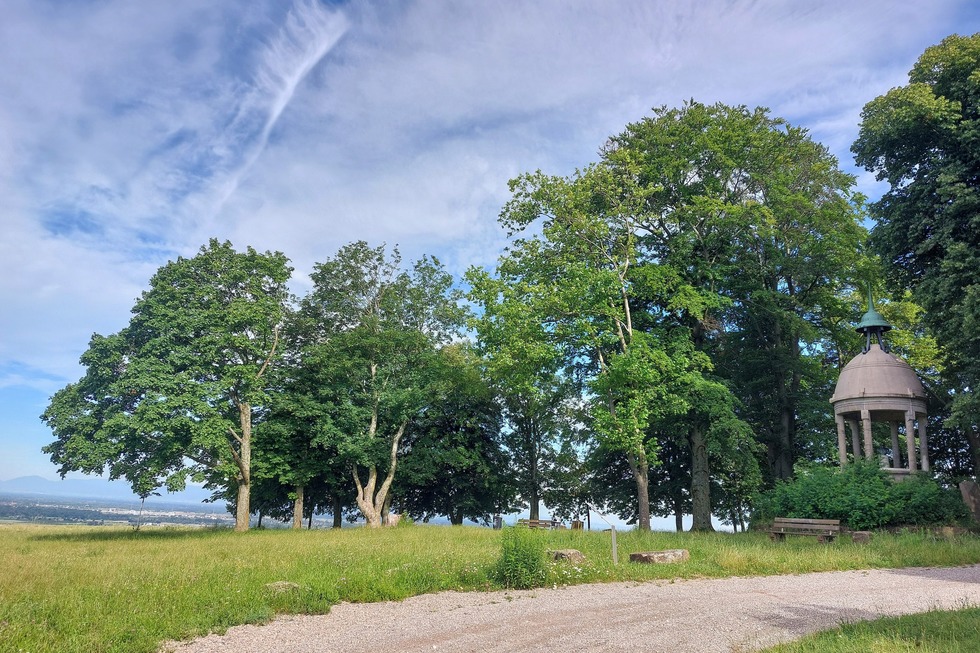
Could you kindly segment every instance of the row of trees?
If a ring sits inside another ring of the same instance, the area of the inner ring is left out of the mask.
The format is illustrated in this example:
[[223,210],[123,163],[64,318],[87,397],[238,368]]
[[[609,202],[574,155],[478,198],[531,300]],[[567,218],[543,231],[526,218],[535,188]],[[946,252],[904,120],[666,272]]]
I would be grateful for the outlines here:
[[[739,525],[761,486],[792,476],[796,460],[833,460],[835,439],[828,401],[841,364],[861,348],[850,324],[862,309],[858,286],[888,284],[892,301],[880,308],[907,333],[897,349],[924,373],[935,404],[932,460],[950,478],[971,473],[980,462],[975,375],[980,367],[976,138],[980,37],[952,37],[923,55],[908,85],[868,104],[855,150],[859,162],[892,183],[892,190],[869,208],[825,148],[766,110],[691,102],[677,109],[662,108],[609,139],[596,162],[566,178],[531,172],[515,179],[499,220],[512,239],[495,270],[469,269],[464,294],[435,258],[424,257],[405,270],[397,253],[355,242],[314,268],[311,292],[297,301],[288,296],[289,263],[281,253],[240,252],[214,240],[195,257],[168,263],[154,276],[125,329],[111,336],[95,335],[82,359],[87,374],[55,395],[43,417],[56,437],[45,449],[63,473],[75,470],[128,478],[138,495],[201,480],[236,507],[237,528],[245,530],[254,511],[300,522],[315,511],[358,511],[370,526],[384,523],[393,507],[421,519],[446,514],[454,524],[527,506],[535,519],[542,499],[559,517],[578,517],[592,508],[614,512],[648,529],[651,515],[693,514],[693,529],[710,529],[712,513]],[[869,251],[864,223],[868,207],[877,221]]]

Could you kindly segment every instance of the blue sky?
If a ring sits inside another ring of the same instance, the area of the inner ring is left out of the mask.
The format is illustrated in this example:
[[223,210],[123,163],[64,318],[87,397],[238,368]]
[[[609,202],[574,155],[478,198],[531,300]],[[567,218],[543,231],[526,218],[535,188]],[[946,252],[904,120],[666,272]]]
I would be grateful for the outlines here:
[[[399,246],[407,259],[435,253],[457,274],[471,264],[491,265],[504,244],[495,216],[507,198],[507,180],[527,170],[566,174],[593,161],[604,139],[659,105],[677,106],[687,99],[764,107],[813,133],[854,173],[850,150],[863,104],[904,81],[920,52],[950,34],[980,32],[980,6],[973,0],[752,1],[584,0],[407,0],[323,3],[317,0],[170,0],[166,2],[5,0],[0,25],[0,198],[0,480],[35,474],[55,479],[57,470],[39,450],[52,438],[38,417],[53,392],[82,375],[78,360],[93,332],[113,333],[127,324],[131,306],[155,270],[170,258],[192,255],[211,237],[287,253],[296,269],[294,288],[303,293],[311,267],[353,239]],[[861,173],[859,187],[874,199],[883,189]]]

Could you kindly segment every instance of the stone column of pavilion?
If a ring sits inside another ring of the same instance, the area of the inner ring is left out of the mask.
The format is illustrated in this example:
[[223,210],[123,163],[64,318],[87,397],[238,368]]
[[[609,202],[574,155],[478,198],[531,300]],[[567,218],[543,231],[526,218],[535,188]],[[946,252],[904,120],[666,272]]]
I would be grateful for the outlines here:
[[[887,471],[901,479],[920,468],[929,471],[928,447],[926,429],[926,396],[921,383],[916,374],[906,362],[889,353],[883,334],[892,328],[874,307],[873,300],[869,291],[869,306],[856,330],[865,336],[865,349],[847,364],[842,371],[830,402],[833,406],[837,426],[839,459],[842,467],[847,464],[848,443],[845,430],[850,428],[852,457],[856,460],[875,458],[872,435],[872,422],[888,422],[891,433],[891,455]],[[904,428],[905,440],[904,462],[899,442],[900,428]],[[919,461],[916,455],[916,433],[919,441]]]

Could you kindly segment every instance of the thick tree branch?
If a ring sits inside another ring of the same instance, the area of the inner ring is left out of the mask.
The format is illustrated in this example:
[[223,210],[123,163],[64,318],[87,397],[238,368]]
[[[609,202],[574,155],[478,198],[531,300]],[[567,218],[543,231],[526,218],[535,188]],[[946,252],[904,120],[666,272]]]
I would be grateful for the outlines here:
[[266,370],[275,354],[278,345],[280,329],[278,325],[274,329],[274,340],[269,354],[259,371],[256,375],[256,379],[261,378]]
[[397,462],[397,452],[400,441],[408,424],[408,420],[406,418],[400,425],[394,437],[393,436],[390,458],[390,466],[387,474],[379,490],[378,495],[382,498],[386,496],[394,479]]

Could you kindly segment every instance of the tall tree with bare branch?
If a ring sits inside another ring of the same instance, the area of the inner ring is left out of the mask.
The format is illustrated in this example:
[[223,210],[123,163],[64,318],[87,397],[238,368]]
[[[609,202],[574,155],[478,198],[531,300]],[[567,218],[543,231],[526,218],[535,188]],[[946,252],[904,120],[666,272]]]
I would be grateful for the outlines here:
[[349,464],[356,491],[356,503],[369,526],[378,526],[387,521],[392,485],[398,464],[402,439],[410,422],[421,414],[429,399],[428,389],[438,347],[450,341],[463,318],[451,277],[436,259],[425,257],[416,262],[410,271],[403,270],[397,249],[387,256],[384,247],[373,248],[361,241],[342,247],[334,257],[314,267],[312,291],[300,302],[301,332],[306,335],[300,362],[314,406],[318,406],[314,437],[327,446],[334,447]]

